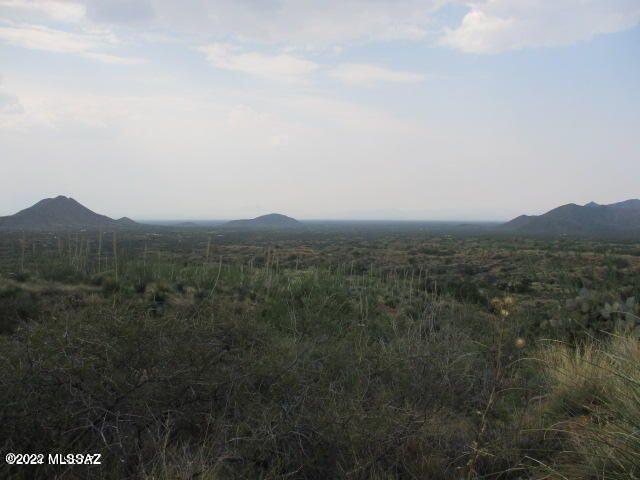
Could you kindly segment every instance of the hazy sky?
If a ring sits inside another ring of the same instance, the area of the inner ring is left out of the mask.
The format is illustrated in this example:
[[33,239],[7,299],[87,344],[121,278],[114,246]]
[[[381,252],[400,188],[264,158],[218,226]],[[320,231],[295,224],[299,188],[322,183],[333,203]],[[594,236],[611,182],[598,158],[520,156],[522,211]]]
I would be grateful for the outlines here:
[[500,219],[523,213],[537,214],[563,203],[612,202],[640,196],[640,0],[85,0],[0,0],[0,215],[11,214],[44,197],[69,194],[92,209],[115,217],[217,219],[254,216],[275,211],[301,218]]

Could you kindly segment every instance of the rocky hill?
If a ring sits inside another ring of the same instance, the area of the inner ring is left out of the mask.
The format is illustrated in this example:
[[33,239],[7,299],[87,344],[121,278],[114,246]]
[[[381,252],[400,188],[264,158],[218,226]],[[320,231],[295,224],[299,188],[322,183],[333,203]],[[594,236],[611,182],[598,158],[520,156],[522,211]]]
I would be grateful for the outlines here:
[[121,228],[138,226],[138,224],[129,218],[125,217],[116,220],[104,215],[98,214],[87,208],[72,198],[63,196],[44,199],[30,207],[20,211],[13,215],[0,217],[0,229],[11,230],[50,230],[86,228],[85,229],[104,227],[117,227]]
[[603,205],[592,202],[585,205],[569,204],[558,207],[542,215],[536,216],[522,215],[501,226],[501,229],[527,234],[546,235],[591,235],[598,236],[621,235],[631,235],[640,234],[640,200],[633,199],[613,204]]
[[300,228],[303,224],[297,220],[282,214],[273,213],[271,214],[265,215],[252,219],[235,220],[225,223],[222,227],[227,228],[248,230],[275,229],[285,229]]

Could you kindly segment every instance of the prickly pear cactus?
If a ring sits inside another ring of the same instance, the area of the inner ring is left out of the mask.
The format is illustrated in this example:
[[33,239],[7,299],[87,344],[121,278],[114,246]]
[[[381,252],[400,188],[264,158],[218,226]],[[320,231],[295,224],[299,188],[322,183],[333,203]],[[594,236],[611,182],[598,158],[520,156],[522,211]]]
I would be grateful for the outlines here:
[[582,288],[576,297],[567,299],[563,308],[559,311],[557,316],[548,321],[551,327],[562,327],[572,330],[582,328],[594,333],[603,332],[632,332],[640,339],[640,310],[636,297],[628,297],[624,300],[618,295],[592,291]]

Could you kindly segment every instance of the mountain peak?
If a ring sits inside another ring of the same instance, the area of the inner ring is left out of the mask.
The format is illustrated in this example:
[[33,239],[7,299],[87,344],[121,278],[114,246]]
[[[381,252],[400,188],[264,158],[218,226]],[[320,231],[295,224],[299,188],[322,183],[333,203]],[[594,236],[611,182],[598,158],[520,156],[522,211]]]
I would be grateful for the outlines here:
[[70,197],[68,197],[63,195],[59,195],[54,197],[42,199],[39,203],[45,202],[43,203],[65,203],[71,201],[75,201]]
[[588,203],[583,206],[591,208],[600,206],[599,204],[593,201],[592,201]]
[[39,230],[52,230],[82,228],[115,227],[132,226],[137,224],[128,218],[116,220],[94,212],[81,204],[74,199],[63,195],[59,195],[55,197],[43,199],[32,206],[10,216],[0,218],[0,229]]

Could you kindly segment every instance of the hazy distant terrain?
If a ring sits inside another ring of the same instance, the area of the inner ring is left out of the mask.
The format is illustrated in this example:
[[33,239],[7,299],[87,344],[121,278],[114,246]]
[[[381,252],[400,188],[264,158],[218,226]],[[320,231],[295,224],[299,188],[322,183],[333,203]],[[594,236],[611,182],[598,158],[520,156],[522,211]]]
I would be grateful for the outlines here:
[[300,228],[304,225],[297,220],[282,214],[273,213],[250,219],[236,220],[228,222],[223,225],[224,228],[233,229],[242,229],[246,230],[257,229],[283,229]]
[[[508,233],[523,235],[550,236],[632,237],[640,233],[640,200],[634,199],[607,205],[599,205],[593,202],[582,206],[574,204],[565,205],[538,216],[523,215],[503,224],[495,222],[449,222],[369,220],[338,221],[334,220],[314,221],[300,221],[288,216],[276,213],[264,215],[251,219],[224,221],[219,220],[203,221],[149,221],[149,225],[162,225],[184,229],[208,227],[224,231],[300,230],[304,228],[353,229],[374,229],[378,227],[404,229],[420,228],[440,232],[448,231],[453,234]],[[106,227],[135,227],[141,225],[126,217],[116,220],[93,212],[72,198],[60,196],[53,198],[45,199],[13,215],[0,218],[0,229],[9,230],[70,230]]]

